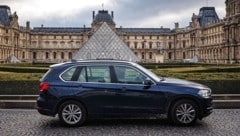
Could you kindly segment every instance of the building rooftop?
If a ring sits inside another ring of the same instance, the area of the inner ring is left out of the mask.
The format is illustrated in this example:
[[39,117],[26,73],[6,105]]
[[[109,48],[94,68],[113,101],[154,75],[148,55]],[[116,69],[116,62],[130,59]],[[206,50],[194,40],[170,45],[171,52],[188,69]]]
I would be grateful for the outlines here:
[[205,27],[209,25],[210,24],[215,23],[220,21],[220,20],[216,12],[214,7],[202,7],[200,10],[198,17],[199,22],[201,27]]
[[113,16],[110,15],[107,10],[99,10],[97,15],[95,17],[94,15],[93,21],[96,22],[94,21],[99,22],[113,22]]
[[126,33],[130,33],[145,34],[159,34],[168,33],[172,33],[172,30],[169,28],[119,28],[116,30],[122,31]]
[[9,26],[10,24],[11,19],[10,21],[11,13],[10,8],[7,6],[1,5],[0,8],[0,24],[4,25],[5,26]]
[[77,27],[34,27],[31,31],[31,32],[36,33],[81,33],[86,32],[91,30],[91,28]]

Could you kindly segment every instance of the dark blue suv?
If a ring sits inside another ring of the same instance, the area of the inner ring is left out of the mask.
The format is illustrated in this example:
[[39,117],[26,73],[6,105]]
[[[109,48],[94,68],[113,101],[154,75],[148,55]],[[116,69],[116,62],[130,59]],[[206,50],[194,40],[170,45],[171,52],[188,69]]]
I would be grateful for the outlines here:
[[183,80],[170,78],[162,78],[157,76],[148,70],[137,64],[132,62],[112,60],[88,60],[84,61],[74,61],[52,65],[48,71],[41,80],[40,89],[40,95],[37,100],[38,111],[42,114],[52,116],[58,115],[61,122],[66,125],[71,126],[78,126],[83,124],[87,118],[94,117],[119,117],[155,115],[164,114],[175,124],[186,125],[191,125],[195,123],[197,119],[201,119],[211,114],[213,109],[212,104],[211,90],[207,87],[199,84]]

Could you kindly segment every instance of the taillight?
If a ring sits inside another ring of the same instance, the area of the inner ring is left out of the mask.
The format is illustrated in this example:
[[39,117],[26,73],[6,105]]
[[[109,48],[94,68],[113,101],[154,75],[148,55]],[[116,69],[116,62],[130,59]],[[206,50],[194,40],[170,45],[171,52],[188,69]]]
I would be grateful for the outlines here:
[[44,92],[48,90],[49,86],[48,83],[44,83],[44,82],[40,84],[40,92]]

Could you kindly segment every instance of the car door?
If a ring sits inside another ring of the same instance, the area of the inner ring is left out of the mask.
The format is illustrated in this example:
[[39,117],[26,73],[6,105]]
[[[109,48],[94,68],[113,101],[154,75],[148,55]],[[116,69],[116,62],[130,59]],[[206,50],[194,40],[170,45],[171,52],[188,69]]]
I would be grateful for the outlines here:
[[89,114],[104,114],[111,113],[112,109],[113,106],[111,101],[113,101],[114,97],[111,97],[116,94],[112,91],[111,92],[112,86],[112,80],[111,75],[112,71],[108,65],[91,65],[82,67],[80,72],[76,83],[74,83],[78,85],[78,94],[76,94],[79,100],[83,101],[83,102],[86,106],[88,110]]
[[158,86],[153,80],[151,85],[145,85],[143,84],[146,79],[151,79],[151,77],[150,77],[141,71],[133,67],[118,65],[120,66],[114,66],[115,75],[114,86],[115,87],[110,90],[114,90],[115,95],[112,103],[114,103],[115,107],[115,111],[121,113],[126,114],[131,113],[137,114],[154,113],[160,113],[162,112],[164,107],[162,106],[166,101],[164,92],[160,91]]

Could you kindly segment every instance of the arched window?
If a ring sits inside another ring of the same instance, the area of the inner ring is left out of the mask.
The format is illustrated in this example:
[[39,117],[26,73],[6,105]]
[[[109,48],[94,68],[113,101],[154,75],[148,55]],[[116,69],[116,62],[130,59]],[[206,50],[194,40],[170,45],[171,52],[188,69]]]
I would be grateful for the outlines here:
[[45,54],[45,58],[48,59],[49,57],[49,53],[47,51]]

